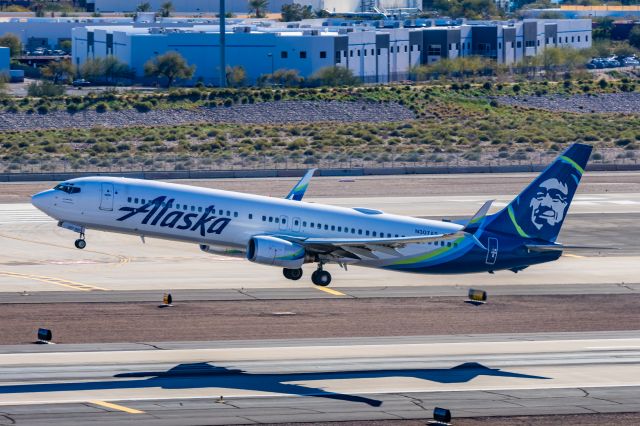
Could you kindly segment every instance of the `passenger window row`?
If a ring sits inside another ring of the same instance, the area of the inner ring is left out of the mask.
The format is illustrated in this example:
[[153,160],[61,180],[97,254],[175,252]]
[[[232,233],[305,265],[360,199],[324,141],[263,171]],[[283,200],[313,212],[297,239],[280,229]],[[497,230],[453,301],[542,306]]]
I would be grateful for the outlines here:
[[[171,205],[168,207],[172,207],[178,210],[196,212],[200,213],[204,211],[203,207],[184,204],[182,203],[170,203]],[[237,211],[233,211],[220,209],[219,208],[218,213],[219,216],[235,217],[239,217],[239,213]],[[147,200],[142,198],[134,197],[128,197],[126,202],[137,204],[146,204]],[[166,207],[169,203],[163,201],[161,204],[162,207]],[[215,214],[216,208],[211,211]]]

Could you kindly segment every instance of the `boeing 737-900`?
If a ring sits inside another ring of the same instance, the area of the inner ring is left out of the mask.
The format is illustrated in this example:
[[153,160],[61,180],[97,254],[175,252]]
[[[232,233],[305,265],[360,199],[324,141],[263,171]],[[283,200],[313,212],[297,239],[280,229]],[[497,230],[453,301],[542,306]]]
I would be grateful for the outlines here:
[[432,220],[389,214],[370,208],[345,208],[301,201],[314,171],[309,171],[284,199],[160,182],[114,177],[91,177],[71,179],[32,197],[32,204],[59,222],[60,227],[74,231],[80,235],[75,244],[80,250],[86,246],[85,231],[90,229],[166,239],[198,244],[203,252],[226,256],[241,257],[253,262],[282,268],[285,278],[298,281],[302,276],[304,263],[317,263],[317,268],[311,278],[314,284],[326,287],[331,281],[331,274],[323,268],[327,264],[354,265],[406,272],[447,274],[489,272],[500,270],[520,271],[530,266],[559,259],[565,247],[556,240],[591,153],[591,146],[574,143],[501,211],[488,216],[491,201],[485,203],[471,219],[460,223]]

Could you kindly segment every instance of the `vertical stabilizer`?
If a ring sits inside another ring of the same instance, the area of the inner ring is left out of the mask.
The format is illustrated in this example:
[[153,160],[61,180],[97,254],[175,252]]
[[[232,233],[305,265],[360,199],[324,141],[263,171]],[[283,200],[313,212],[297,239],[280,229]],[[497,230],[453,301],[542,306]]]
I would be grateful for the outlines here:
[[560,232],[561,227],[567,214],[569,206],[574,196],[592,150],[591,146],[577,143],[572,145],[550,165],[505,208],[491,217],[486,229],[493,232],[514,235],[529,239],[537,239],[547,241],[555,241]]

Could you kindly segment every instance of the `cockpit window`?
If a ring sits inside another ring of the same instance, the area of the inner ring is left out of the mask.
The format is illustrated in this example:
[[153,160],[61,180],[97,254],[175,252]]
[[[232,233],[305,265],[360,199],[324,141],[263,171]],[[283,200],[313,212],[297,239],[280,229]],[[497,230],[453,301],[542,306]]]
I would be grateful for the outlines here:
[[63,183],[58,185],[54,187],[55,190],[59,190],[65,192],[69,194],[74,194],[79,193],[81,192],[81,188],[73,186],[73,185]]

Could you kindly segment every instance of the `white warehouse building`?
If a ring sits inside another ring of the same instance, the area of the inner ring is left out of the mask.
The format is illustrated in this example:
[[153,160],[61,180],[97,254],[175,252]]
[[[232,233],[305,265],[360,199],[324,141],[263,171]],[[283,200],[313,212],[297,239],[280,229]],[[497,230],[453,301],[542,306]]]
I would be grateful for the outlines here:
[[[305,6],[311,6],[313,10],[324,10],[335,13],[345,13],[369,11],[373,6],[383,10],[391,8],[408,8],[421,9],[422,0],[269,0],[267,7],[267,13],[279,13],[283,5],[298,4]],[[167,0],[87,0],[87,10],[98,12],[134,12],[139,4],[146,2],[150,4],[152,10],[159,10],[161,6]],[[219,13],[220,0],[172,0],[172,5],[177,12],[210,12]],[[249,12],[248,0],[226,0],[226,11],[237,14],[245,14]]]
[[[230,26],[227,36],[227,66],[243,66],[250,84],[255,83],[259,77],[279,69],[296,69],[302,77],[309,77],[323,67],[339,66],[348,68],[365,83],[382,83],[407,79],[412,66],[432,63],[440,59],[476,55],[492,58],[501,63],[509,64],[517,62],[525,56],[537,56],[545,47],[558,46],[586,48],[591,46],[591,20],[539,20],[534,19],[517,22],[471,22],[452,27],[405,28],[383,29],[359,26],[345,27],[291,28],[263,28],[248,26]],[[138,78],[143,78],[145,63],[156,56],[171,51],[177,51],[191,64],[197,66],[192,82],[201,81],[206,84],[219,85],[220,63],[219,27],[215,25],[195,25],[181,28],[167,27],[137,28],[132,26],[88,27],[74,28],[72,32],[72,55],[74,63],[79,66],[89,59],[113,55],[131,67]]]

